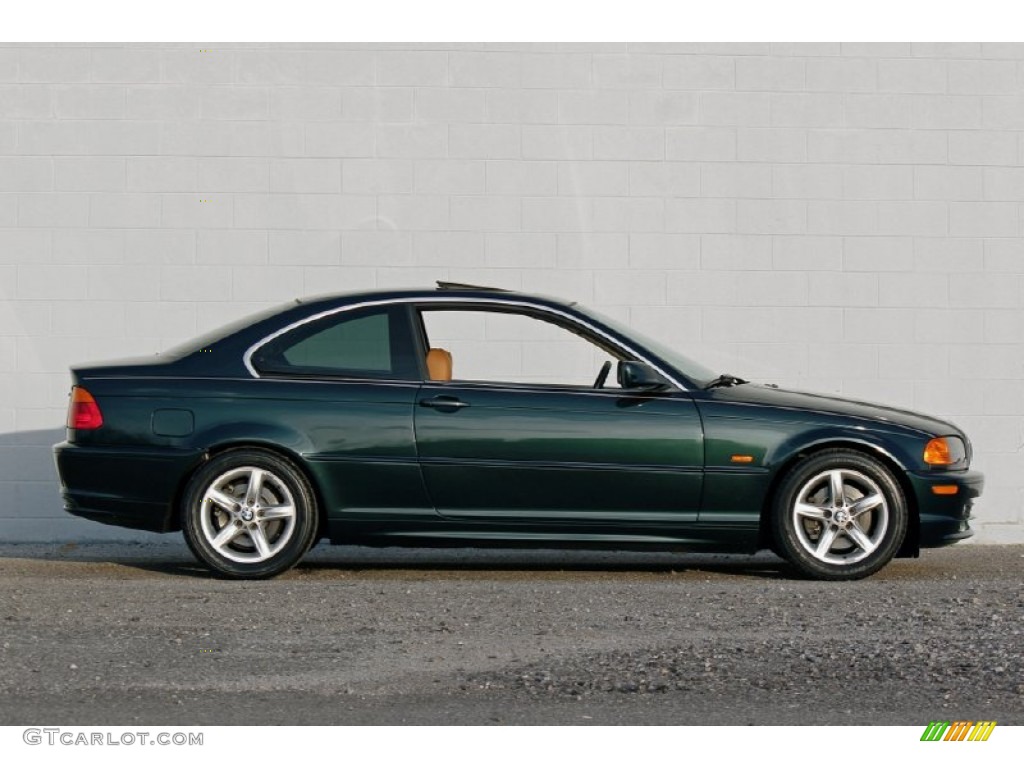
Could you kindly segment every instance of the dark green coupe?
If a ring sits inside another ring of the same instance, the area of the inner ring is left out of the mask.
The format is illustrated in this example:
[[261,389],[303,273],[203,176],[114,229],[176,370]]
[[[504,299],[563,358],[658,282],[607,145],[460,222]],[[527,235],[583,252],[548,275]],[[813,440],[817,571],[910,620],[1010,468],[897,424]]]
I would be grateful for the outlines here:
[[436,290],[375,292],[301,300],[249,318],[153,358],[74,367],[67,440],[54,448],[67,511],[92,520],[157,532],[181,530],[196,557],[221,575],[239,578],[273,577],[296,564],[317,540],[363,545],[654,548],[747,553],[770,547],[806,577],[849,580],[868,576],[896,557],[970,537],[970,508],[984,485],[982,475],[970,470],[971,444],[956,426],[936,418],[876,405],[753,384],[729,375],[719,375],[599,314],[554,299],[442,282]]

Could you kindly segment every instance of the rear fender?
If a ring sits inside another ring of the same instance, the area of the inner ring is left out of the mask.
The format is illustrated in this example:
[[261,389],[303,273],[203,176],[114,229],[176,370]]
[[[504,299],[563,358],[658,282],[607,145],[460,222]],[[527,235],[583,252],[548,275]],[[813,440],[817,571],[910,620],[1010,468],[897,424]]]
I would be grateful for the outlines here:
[[221,448],[236,444],[240,445],[263,446],[278,450],[283,449],[290,453],[301,456],[314,450],[312,443],[307,436],[298,431],[279,424],[270,424],[253,421],[220,424],[195,434],[191,441],[195,447],[207,452],[215,452]]

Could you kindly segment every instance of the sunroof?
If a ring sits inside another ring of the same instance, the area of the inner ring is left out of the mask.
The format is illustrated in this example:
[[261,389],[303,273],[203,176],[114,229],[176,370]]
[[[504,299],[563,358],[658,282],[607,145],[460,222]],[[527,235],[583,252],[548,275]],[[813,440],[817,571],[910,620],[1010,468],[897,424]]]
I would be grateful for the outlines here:
[[509,292],[508,289],[493,287],[476,285],[454,282],[440,281],[436,281],[437,289],[440,290],[465,291],[505,292]]

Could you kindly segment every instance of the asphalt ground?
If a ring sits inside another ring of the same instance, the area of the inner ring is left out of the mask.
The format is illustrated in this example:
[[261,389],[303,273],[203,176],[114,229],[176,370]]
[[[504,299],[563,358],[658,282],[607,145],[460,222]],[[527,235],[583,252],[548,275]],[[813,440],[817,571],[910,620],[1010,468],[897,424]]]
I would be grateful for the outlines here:
[[300,567],[270,582],[232,582],[211,577],[174,538],[165,545],[87,544],[64,546],[0,544],[0,725],[466,724],[873,724],[922,726],[935,719],[995,720],[1002,724],[1024,724],[1024,548],[961,545],[894,562],[874,577],[853,583],[820,583],[796,579],[778,559],[613,552],[407,550],[318,546]]

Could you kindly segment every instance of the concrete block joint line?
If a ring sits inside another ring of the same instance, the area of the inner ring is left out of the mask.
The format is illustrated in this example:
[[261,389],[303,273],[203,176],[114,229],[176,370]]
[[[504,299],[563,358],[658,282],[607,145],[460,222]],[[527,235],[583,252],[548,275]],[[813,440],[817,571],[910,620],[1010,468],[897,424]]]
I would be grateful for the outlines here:
[[714,367],[781,385],[885,402],[950,418],[973,437],[976,467],[987,474],[987,490],[975,510],[979,542],[1024,542],[1024,44],[697,44],[288,46],[195,44],[0,47],[0,519],[6,540],[139,539],[139,534],[73,519],[62,512],[49,446],[62,438],[70,363],[150,354],[245,313],[301,295],[452,280],[548,293],[590,304]]

